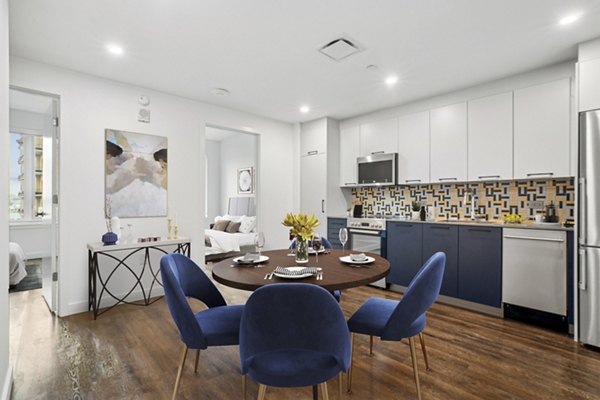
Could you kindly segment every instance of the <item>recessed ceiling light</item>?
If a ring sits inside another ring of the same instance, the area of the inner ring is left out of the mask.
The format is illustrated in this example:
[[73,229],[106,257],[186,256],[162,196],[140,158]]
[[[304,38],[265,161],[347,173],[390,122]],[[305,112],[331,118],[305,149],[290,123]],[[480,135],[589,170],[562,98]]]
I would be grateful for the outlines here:
[[216,96],[226,96],[230,94],[230,93],[227,89],[221,88],[213,88],[211,91],[212,94]]
[[580,18],[580,15],[575,14],[571,14],[573,15],[566,16],[559,21],[559,25],[564,26],[564,25],[568,25],[576,21]]
[[300,112],[303,113],[308,113],[310,110],[311,109],[307,106],[305,105],[300,107]]
[[108,44],[106,47],[107,51],[112,54],[118,56],[122,55],[124,53],[124,49],[120,46],[115,44]]
[[398,81],[398,77],[396,76],[390,76],[385,79],[385,81],[386,85],[391,86],[395,85]]

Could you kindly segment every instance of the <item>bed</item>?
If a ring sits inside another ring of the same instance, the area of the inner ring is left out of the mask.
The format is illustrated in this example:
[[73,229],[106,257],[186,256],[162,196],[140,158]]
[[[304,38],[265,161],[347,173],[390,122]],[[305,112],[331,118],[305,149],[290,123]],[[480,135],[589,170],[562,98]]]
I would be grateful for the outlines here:
[[228,202],[228,206],[227,215],[216,217],[214,226],[219,221],[223,221],[238,222],[243,224],[243,231],[230,232],[214,229],[205,229],[205,261],[215,261],[253,251],[256,232],[256,227],[255,205],[253,197],[231,197]]
[[19,244],[10,241],[9,246],[9,285],[12,286],[16,285],[22,281],[27,275],[25,264],[25,256],[23,250]]

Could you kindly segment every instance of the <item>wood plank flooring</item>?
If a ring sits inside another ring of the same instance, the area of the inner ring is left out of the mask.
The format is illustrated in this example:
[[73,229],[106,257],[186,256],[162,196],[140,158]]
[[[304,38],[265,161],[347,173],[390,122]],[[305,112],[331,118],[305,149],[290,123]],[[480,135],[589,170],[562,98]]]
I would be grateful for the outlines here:
[[[176,329],[163,299],[148,307],[120,306],[101,316],[96,321],[87,313],[60,319],[50,315],[39,290],[10,294],[11,330],[11,356],[15,378],[12,398],[16,400],[47,399],[169,399],[176,375],[181,346]],[[435,304],[428,314],[428,326],[425,332],[431,371],[425,371],[422,353],[418,353],[423,399],[600,399],[600,353],[574,343],[570,337],[520,323],[487,316],[449,306]],[[368,356],[369,338],[358,335],[356,341],[355,365],[352,394],[344,394],[344,399],[416,399],[408,343],[375,341],[374,356]],[[193,374],[194,352],[189,354],[178,399],[242,399],[238,347],[209,348],[201,353],[198,374]],[[348,317],[369,297],[382,297],[400,299],[400,295],[369,287],[344,290],[341,305]],[[291,389],[268,388],[267,399],[312,399],[311,388]],[[249,293],[219,286],[230,304],[242,304]],[[256,398],[258,386],[249,380],[247,399]],[[332,399],[338,396],[336,380],[329,382],[329,393]],[[202,304],[193,304],[194,309],[202,309]]]

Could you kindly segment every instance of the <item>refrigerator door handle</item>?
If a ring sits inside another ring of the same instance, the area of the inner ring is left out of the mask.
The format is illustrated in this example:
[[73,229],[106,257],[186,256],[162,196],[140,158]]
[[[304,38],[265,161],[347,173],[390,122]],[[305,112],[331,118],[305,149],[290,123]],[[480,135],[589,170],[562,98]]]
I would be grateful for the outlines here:
[[579,252],[579,273],[578,288],[581,290],[586,291],[587,289],[587,275],[586,254],[586,250],[584,249],[580,249]]
[[586,221],[587,215],[586,189],[586,182],[585,178],[579,178],[579,193],[581,197],[580,207],[578,219],[579,225],[580,226],[579,231],[579,243],[586,244],[586,235],[587,225]]

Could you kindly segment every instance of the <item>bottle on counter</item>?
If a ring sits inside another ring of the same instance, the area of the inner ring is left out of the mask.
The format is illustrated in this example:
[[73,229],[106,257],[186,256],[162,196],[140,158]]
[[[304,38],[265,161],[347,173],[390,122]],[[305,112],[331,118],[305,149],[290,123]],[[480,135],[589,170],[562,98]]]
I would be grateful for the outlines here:
[[420,211],[420,220],[422,221],[426,221],[427,217],[427,206],[423,205],[422,204]]

